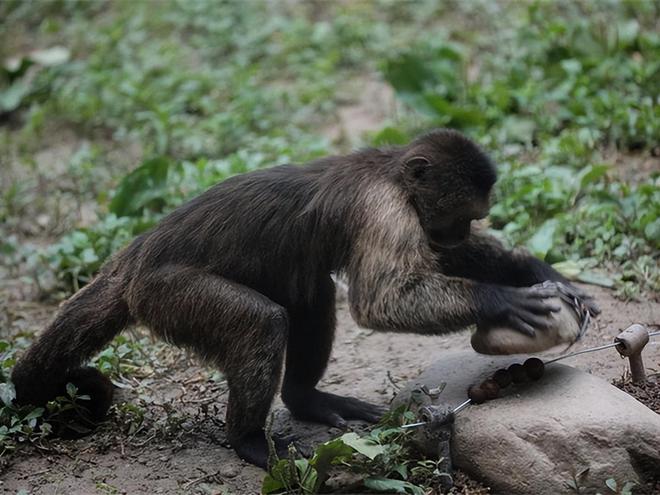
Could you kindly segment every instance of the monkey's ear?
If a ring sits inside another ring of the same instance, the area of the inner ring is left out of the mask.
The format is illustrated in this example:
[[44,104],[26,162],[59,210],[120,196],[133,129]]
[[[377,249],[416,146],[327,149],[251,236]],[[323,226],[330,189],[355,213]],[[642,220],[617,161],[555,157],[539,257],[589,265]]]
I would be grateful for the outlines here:
[[429,160],[422,156],[415,156],[405,161],[405,166],[408,172],[413,178],[418,179],[422,177],[430,167],[430,163]]

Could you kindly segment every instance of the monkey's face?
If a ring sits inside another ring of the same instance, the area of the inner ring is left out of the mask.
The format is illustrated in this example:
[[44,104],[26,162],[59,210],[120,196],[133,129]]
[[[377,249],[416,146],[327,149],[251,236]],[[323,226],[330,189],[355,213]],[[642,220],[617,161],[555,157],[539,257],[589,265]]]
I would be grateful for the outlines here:
[[449,191],[434,190],[429,188],[419,192],[413,203],[419,216],[420,223],[426,234],[432,248],[448,248],[457,246],[469,238],[471,230],[471,225],[473,221],[481,219],[487,216],[489,208],[489,199],[488,195],[479,194],[474,190],[466,192],[466,188],[456,187]]
[[431,247],[436,248],[451,248],[459,245],[468,238],[471,230],[471,225],[472,219],[468,218],[463,218],[459,216],[455,218],[441,219],[429,227],[425,229]]
[[458,246],[470,236],[472,221],[483,218],[488,214],[490,194],[496,178],[494,168],[489,159],[472,143],[454,133],[441,132],[435,134],[431,143],[425,142],[409,150],[403,161],[404,181],[407,191],[432,248],[436,249]]

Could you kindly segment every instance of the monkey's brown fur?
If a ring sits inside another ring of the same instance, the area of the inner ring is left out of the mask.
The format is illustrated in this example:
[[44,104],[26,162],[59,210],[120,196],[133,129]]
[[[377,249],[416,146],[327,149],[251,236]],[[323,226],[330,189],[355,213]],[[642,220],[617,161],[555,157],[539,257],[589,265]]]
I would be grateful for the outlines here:
[[478,146],[454,131],[436,130],[403,147],[362,150],[346,156],[324,158],[301,167],[286,165],[229,178],[171,213],[152,230],[140,236],[108,262],[93,281],[64,304],[56,318],[16,365],[12,377],[20,403],[43,404],[69,381],[77,381],[80,366],[127,326],[139,322],[170,343],[191,349],[226,373],[230,391],[227,415],[228,438],[241,457],[263,466],[266,462],[266,445],[262,429],[286,362],[282,391],[283,400],[296,417],[342,426],[346,418],[376,420],[382,409],[357,400],[320,392],[315,388],[325,369],[332,345],[335,323],[335,290],[330,273],[344,272],[348,280],[351,311],[360,325],[383,330],[442,333],[482,321],[508,325],[526,332],[544,325],[544,316],[553,309],[542,300],[551,294],[520,287],[561,277],[547,265],[523,253],[506,252],[494,239],[470,230],[470,221],[485,216],[496,171]]

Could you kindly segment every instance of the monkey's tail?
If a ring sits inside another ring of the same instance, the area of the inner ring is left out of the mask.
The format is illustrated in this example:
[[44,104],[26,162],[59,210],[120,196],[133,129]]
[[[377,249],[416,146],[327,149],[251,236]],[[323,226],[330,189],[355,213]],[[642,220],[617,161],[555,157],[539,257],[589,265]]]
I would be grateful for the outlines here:
[[112,400],[112,383],[96,369],[80,366],[101,349],[130,323],[131,317],[123,296],[123,284],[115,277],[102,273],[65,303],[52,322],[24,354],[13,369],[12,379],[16,392],[16,401],[21,404],[43,405],[58,396],[65,394],[66,384],[70,382],[77,386],[80,394],[90,395],[89,408],[95,418],[103,418]]

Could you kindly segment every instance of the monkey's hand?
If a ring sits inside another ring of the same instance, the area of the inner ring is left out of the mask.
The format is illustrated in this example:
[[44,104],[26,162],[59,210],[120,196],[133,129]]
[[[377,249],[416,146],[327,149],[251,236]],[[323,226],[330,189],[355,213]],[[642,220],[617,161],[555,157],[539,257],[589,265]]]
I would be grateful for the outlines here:
[[582,304],[589,312],[592,317],[594,317],[600,314],[601,310],[595,301],[593,297],[577,287],[567,282],[555,282],[561,292],[571,298],[577,299],[578,303]]
[[522,288],[503,286],[488,285],[485,292],[481,295],[479,303],[481,309],[477,324],[489,327],[508,327],[527,335],[533,337],[537,329],[548,329],[553,321],[548,317],[550,313],[560,311],[561,307],[546,300],[558,296],[558,288],[554,285],[549,284],[545,286],[524,287]]

